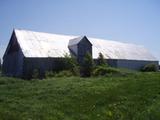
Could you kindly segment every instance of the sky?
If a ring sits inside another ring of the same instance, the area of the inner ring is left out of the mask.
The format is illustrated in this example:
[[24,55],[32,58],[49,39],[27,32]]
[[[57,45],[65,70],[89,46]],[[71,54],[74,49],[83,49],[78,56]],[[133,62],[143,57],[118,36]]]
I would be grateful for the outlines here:
[[0,0],[0,57],[2,57],[6,48],[12,33],[13,29],[21,29],[58,34],[73,35],[85,35],[89,37],[101,38],[106,39],[123,42],[132,43],[145,46],[159,61],[160,59],[160,0]]

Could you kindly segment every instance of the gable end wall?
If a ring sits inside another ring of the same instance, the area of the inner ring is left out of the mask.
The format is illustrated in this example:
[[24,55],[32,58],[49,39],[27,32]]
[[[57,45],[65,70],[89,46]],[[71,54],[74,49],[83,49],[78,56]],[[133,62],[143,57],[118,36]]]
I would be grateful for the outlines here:
[[[20,47],[18,51],[15,51],[10,53],[6,53],[4,57],[3,58],[2,73],[3,74],[9,76],[21,77],[23,72],[23,60],[24,56],[21,49],[20,50]],[[13,36],[12,34],[10,45],[13,41],[17,41],[15,34],[13,32]],[[10,49],[9,47],[8,51]],[[8,46],[10,46],[9,44]]]

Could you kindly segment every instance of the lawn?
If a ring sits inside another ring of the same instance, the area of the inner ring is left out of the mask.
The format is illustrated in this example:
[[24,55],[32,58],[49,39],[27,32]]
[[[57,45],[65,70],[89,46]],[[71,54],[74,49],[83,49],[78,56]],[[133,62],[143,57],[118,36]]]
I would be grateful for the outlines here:
[[160,73],[137,73],[125,76],[95,77],[88,78],[70,77],[60,77],[50,78],[42,80],[30,80],[30,81],[13,78],[4,77],[0,77],[0,119],[3,120],[160,120]]

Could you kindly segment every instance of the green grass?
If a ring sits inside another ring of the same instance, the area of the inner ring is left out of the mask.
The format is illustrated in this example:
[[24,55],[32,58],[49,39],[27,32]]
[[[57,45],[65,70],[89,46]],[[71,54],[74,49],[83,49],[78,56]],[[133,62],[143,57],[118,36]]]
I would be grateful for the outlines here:
[[0,120],[64,120],[160,120],[160,73],[135,73],[127,76],[119,77],[118,76],[114,77],[111,76],[107,77],[82,78],[76,77],[50,78],[43,80],[33,80],[27,81],[19,79],[4,77],[0,77]]

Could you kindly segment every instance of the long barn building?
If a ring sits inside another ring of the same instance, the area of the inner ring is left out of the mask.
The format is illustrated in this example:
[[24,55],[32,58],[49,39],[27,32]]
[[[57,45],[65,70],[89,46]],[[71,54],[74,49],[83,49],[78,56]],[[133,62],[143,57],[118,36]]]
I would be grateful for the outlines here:
[[138,70],[145,65],[150,63],[154,63],[158,66],[158,60],[146,49],[142,46],[131,44],[123,43],[115,41],[106,40],[86,37],[87,36],[73,36],[53,34],[38,32],[29,31],[17,29],[15,29],[12,34],[7,48],[3,57],[3,63],[2,70],[4,75],[11,76],[24,77],[29,75],[34,69],[39,69],[42,75],[47,71],[56,69],[60,63],[60,59],[63,59],[65,54],[71,54],[77,57],[78,61],[82,61],[84,56],[86,52],[90,52],[92,56],[95,61],[98,57],[99,53],[103,53],[104,57],[110,66],[121,68],[126,68],[131,69]]

